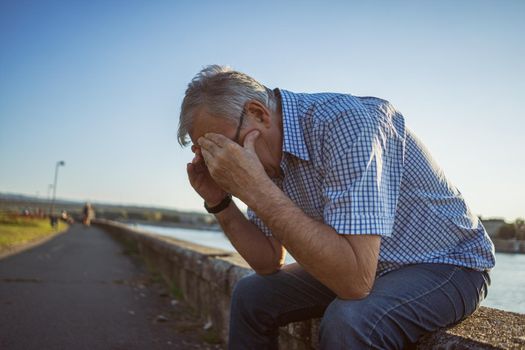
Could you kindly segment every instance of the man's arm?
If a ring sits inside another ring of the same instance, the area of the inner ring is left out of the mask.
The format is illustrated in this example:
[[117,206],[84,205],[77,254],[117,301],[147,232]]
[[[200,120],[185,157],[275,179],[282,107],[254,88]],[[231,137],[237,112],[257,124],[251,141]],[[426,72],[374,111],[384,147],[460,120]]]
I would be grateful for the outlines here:
[[[260,274],[267,274],[272,273],[279,269],[283,265],[286,252],[283,248],[281,244],[272,237],[267,237],[259,230],[257,226],[248,221],[239,210],[233,201],[227,208],[216,214],[216,218],[235,248],[254,270]],[[192,151],[196,154],[191,163],[187,163],[187,170],[190,183],[195,190],[205,201],[211,207],[217,205],[227,193],[215,183],[205,165],[200,149],[196,146],[192,146]]]
[[263,186],[259,186],[260,192],[250,194],[246,199],[250,206],[272,231],[275,236],[298,262],[302,266],[312,275],[329,288],[342,299],[358,299],[366,297],[371,290],[375,279],[380,243],[380,235],[340,235],[330,226],[310,218],[287,197],[274,183],[270,181]]
[[208,134],[199,141],[211,175],[222,188],[235,195],[252,208],[271,230],[273,234],[282,244],[307,271],[333,291],[342,299],[356,299],[365,297],[371,289],[374,281],[380,244],[380,237],[375,235],[351,236],[340,235],[330,226],[311,219],[286,196],[271,180],[266,174],[255,152],[254,143],[258,135],[256,131],[246,135],[244,148],[235,144],[220,134]]
[[286,252],[282,245],[273,237],[266,237],[258,227],[247,219],[232,200],[230,205],[224,210],[215,215],[223,230],[235,248],[239,253],[258,274],[270,274],[277,271],[283,266]]

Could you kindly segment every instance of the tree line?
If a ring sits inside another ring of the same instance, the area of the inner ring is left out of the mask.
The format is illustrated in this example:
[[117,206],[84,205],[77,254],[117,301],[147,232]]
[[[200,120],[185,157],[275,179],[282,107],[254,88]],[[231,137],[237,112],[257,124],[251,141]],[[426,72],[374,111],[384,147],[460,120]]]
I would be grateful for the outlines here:
[[520,218],[513,223],[507,223],[501,226],[498,231],[496,238],[503,239],[510,239],[525,240],[525,220]]

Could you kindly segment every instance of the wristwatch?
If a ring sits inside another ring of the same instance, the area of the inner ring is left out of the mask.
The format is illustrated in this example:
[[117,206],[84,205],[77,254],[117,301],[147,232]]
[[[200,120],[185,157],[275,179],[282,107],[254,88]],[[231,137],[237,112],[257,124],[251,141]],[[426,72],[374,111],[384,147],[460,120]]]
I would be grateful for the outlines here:
[[231,194],[227,194],[226,196],[218,205],[211,207],[208,206],[204,200],[204,206],[208,213],[216,214],[227,208],[232,200],[232,196]]

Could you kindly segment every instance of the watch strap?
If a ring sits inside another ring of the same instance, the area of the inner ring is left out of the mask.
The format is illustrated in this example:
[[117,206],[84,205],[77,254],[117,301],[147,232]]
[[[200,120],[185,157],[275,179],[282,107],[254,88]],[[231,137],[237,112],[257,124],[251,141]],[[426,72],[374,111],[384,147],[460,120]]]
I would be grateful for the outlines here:
[[231,194],[227,194],[227,195],[218,205],[211,207],[209,207],[204,201],[204,206],[208,213],[210,213],[215,214],[220,212],[228,207],[232,200],[232,196]]

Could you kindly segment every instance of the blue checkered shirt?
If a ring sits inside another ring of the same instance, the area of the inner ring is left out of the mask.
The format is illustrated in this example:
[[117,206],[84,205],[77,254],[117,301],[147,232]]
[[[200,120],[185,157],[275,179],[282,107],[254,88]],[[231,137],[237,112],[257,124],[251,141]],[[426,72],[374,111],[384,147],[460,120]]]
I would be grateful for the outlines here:
[[[458,190],[450,183],[424,146],[405,125],[404,117],[387,101],[373,97],[358,97],[346,94],[325,93],[315,94],[298,94],[278,89],[281,95],[283,124],[283,154],[281,165],[284,176],[273,181],[288,197],[309,216],[332,227],[340,234],[367,234],[382,235],[378,270],[378,276],[407,264],[424,263],[442,263],[463,266],[478,270],[489,270],[495,265],[494,247],[479,219],[472,214]],[[268,236],[272,236],[271,231],[248,207],[248,217]]]

